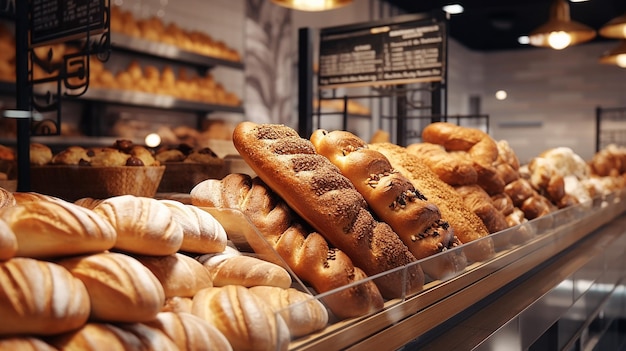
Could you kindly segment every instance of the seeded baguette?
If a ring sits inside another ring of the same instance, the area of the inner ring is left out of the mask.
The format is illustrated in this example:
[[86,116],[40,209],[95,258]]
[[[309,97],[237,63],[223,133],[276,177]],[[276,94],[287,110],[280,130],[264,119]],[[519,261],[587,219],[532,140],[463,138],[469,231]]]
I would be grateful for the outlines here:
[[[242,122],[235,129],[233,135],[234,145],[242,157],[257,175],[286,202],[289,206],[322,235],[334,246],[346,253],[357,266],[370,276],[414,263],[416,259],[387,223],[376,221],[368,210],[365,200],[350,181],[325,157],[316,153],[315,149],[310,141],[299,136],[295,130],[283,125]],[[414,264],[407,267],[406,278],[403,270],[381,276],[375,281],[383,296],[390,298],[400,297],[405,292],[413,293],[422,289],[424,280],[423,271],[419,265]]]

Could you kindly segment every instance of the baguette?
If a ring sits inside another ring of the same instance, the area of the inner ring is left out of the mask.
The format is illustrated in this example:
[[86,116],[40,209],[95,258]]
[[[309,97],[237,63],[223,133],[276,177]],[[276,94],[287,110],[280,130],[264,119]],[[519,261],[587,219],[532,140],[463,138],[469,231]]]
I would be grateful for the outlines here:
[[[248,241],[255,252],[271,258],[276,251],[298,277],[313,286],[315,290],[322,293],[352,284],[350,288],[344,289],[325,297],[323,301],[336,316],[341,319],[360,316],[383,309],[383,300],[377,287],[372,281],[364,281],[359,284],[353,284],[366,278],[365,273],[353,264],[349,257],[343,252],[334,248],[330,248],[326,240],[318,233],[305,230],[296,214],[258,177],[253,178],[245,174],[229,174],[221,180],[209,179],[200,183],[193,188],[190,194],[192,203],[198,206],[206,206],[237,209],[243,212],[264,238],[264,242],[250,237]],[[275,250],[268,253],[268,249]]]
[[406,267],[406,271],[398,270],[390,274],[383,275],[375,281],[384,296],[391,298],[400,298],[405,293],[414,293],[422,289],[424,281],[424,273],[414,257],[390,226],[383,222],[376,221],[368,210],[365,200],[350,181],[325,157],[316,153],[310,141],[299,136],[295,130],[283,125],[267,124],[261,125],[251,122],[241,122],[235,129],[233,135],[234,146],[253,171],[271,188],[297,213],[333,245],[347,254],[355,264],[371,276],[400,267]]
[[[368,148],[365,142],[350,132],[340,131],[328,131],[320,129],[312,133],[311,140],[318,153],[328,158],[355,186],[365,199],[373,212],[382,220],[389,224],[416,258],[421,259],[458,246],[460,243],[447,222],[441,218],[441,214],[437,206],[430,202],[404,175],[393,168],[386,157],[379,152]],[[464,258],[458,259],[450,257],[448,261],[440,260],[439,265],[424,265],[423,270],[432,278],[441,279],[465,268]]]
[[11,228],[2,220],[0,218],[0,261],[7,260],[11,258],[16,254],[17,250],[17,239]]

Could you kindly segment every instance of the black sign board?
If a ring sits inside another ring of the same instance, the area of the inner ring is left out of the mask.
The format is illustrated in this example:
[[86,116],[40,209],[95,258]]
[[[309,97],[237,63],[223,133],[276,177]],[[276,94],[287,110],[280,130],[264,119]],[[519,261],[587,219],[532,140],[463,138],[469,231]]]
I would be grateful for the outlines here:
[[320,35],[319,64],[318,82],[320,88],[330,88],[340,86],[398,84],[418,82],[440,81],[444,79],[447,36],[445,19],[421,16],[419,18],[391,23],[377,23],[369,26],[357,25],[321,30]]
[[105,25],[105,0],[30,0],[31,6],[30,12],[31,45],[35,45],[52,42],[59,40],[65,41],[77,36],[83,35],[88,31],[96,33],[104,29]]

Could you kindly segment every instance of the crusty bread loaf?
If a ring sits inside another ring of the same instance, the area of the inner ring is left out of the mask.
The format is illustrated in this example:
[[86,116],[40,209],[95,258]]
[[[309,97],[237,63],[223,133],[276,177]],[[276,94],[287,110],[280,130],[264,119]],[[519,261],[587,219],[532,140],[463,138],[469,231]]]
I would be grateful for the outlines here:
[[184,204],[179,201],[163,199],[159,201],[168,206],[172,212],[173,218],[181,227],[183,231],[183,240],[180,249],[182,251],[201,254],[208,253],[216,253],[221,252],[226,248],[227,236],[223,227],[211,214],[192,205]]
[[160,312],[154,320],[143,324],[159,330],[166,334],[176,345],[180,351],[200,351],[208,349],[218,351],[228,351],[233,349],[226,338],[215,326],[204,320],[190,313]]
[[259,177],[282,198],[288,205],[331,243],[349,256],[353,262],[370,276],[400,267],[407,267],[407,270],[384,275],[376,282],[383,295],[389,297],[401,297],[405,292],[412,293],[421,290],[425,278],[420,265],[412,264],[416,259],[387,223],[376,221],[368,210],[365,200],[350,181],[325,157],[316,153],[315,149],[309,140],[301,138],[295,130],[283,125],[267,124],[261,125],[251,122],[243,122],[237,125],[233,134],[233,142],[240,155]]
[[[209,179],[200,183],[193,188],[190,194],[192,203],[201,206],[238,209],[243,212],[263,237],[260,241],[257,235],[247,239],[255,253],[268,257],[274,257],[274,249],[298,277],[312,286],[317,292],[322,293],[337,289],[336,293],[326,296],[323,301],[339,319],[361,316],[382,309],[383,300],[379,291],[372,281],[367,280],[364,272],[353,264],[349,257],[343,251],[330,247],[326,240],[320,235],[304,228],[302,220],[287,206],[285,202],[258,177],[253,178],[245,174],[229,174],[221,180]],[[338,289],[351,283],[351,288]]]
[[493,256],[495,252],[492,240],[485,238],[489,234],[481,219],[468,208],[454,188],[442,181],[424,164],[415,156],[410,153],[403,147],[388,143],[369,144],[369,147],[380,152],[386,156],[394,168],[403,174],[432,202],[438,206],[442,215],[452,227],[456,236],[464,244],[481,239],[479,243],[475,243],[463,250],[468,259],[473,262],[482,261]]
[[255,286],[248,290],[260,298],[270,306],[274,312],[279,313],[286,323],[289,328],[292,337],[300,337],[320,330],[326,327],[328,322],[328,312],[322,303],[309,294],[293,288],[286,289],[269,286]]
[[[370,208],[380,219],[389,224],[416,258],[421,259],[452,248],[460,244],[446,221],[442,219],[438,207],[429,201],[404,175],[393,168],[385,156],[379,152],[368,148],[365,142],[350,132],[342,131],[328,131],[320,129],[312,133],[311,140],[318,153],[328,158],[351,181],[367,202]],[[424,271],[430,276],[437,279],[447,276],[464,268],[454,266],[459,260],[450,260],[448,264],[433,270]]]
[[0,317],[0,335],[24,334],[41,335],[51,335],[65,332],[81,327],[89,318],[90,298],[84,284],[73,276],[64,268],[56,264],[29,258],[21,258],[17,257],[4,262],[0,262]]
[[91,210],[79,206],[62,200],[56,201],[32,201],[21,203],[17,205],[0,209],[0,216],[16,235],[18,248],[16,255],[35,258],[61,257],[67,255],[75,255],[103,251],[112,248],[117,238],[116,232],[110,224]]
[[471,184],[477,183],[477,173],[473,166],[473,162],[467,152],[463,151],[452,151],[448,152],[442,145],[422,142],[423,143],[414,143],[407,146],[407,151],[418,157],[423,162],[428,165],[431,170],[443,181],[453,186]]
[[287,350],[290,339],[289,330],[283,318],[272,310],[270,306],[243,286],[230,285],[222,287],[214,287],[201,290],[193,297],[192,313],[214,325],[228,340],[234,350],[266,351]]
[[162,285],[152,272],[133,257],[119,253],[107,253],[94,254],[67,258],[57,261],[83,282],[89,294],[91,302],[91,318],[94,320],[110,322],[142,322],[154,319],[163,306],[165,297]]
[[137,259],[153,273],[162,285],[166,298],[177,296],[184,297],[192,297],[201,289],[213,286],[211,277],[206,269],[197,261],[191,257],[180,253],[164,256],[147,256],[143,255],[133,256]]
[[266,285],[284,288],[291,286],[292,280],[288,272],[282,267],[276,264],[259,259],[255,257],[243,255],[231,247],[227,247],[225,251],[221,253],[201,255],[197,259],[206,269],[210,275],[214,286],[239,285],[250,287],[260,285]]
[[508,224],[506,220],[505,215],[496,208],[491,197],[478,185],[474,184],[475,185],[469,185],[459,186],[454,189],[461,195],[467,207],[475,213],[483,222],[490,233],[495,233],[508,228]]
[[0,338],[0,350],[8,350],[31,351],[58,351],[58,349],[42,340],[32,336],[14,336],[12,337]]
[[168,255],[176,253],[181,247],[183,239],[183,232],[181,226],[172,219],[172,211],[166,206],[155,199],[130,195],[122,195],[105,199],[92,210],[99,214],[112,224],[117,232],[117,239],[114,246],[117,249],[141,255]]
[[16,204],[16,200],[12,192],[1,187],[0,188],[0,209],[4,207],[13,206]]
[[74,204],[93,210],[95,207],[103,201],[103,199],[96,199],[89,197],[84,197],[86,198],[81,198],[75,201],[74,200]]
[[191,297],[187,297],[173,296],[175,297],[166,298],[165,303],[161,311],[162,312],[171,312],[178,313],[182,312],[191,313],[192,299]]
[[12,258],[16,254],[17,250],[17,240],[15,235],[10,227],[0,218],[0,262]]

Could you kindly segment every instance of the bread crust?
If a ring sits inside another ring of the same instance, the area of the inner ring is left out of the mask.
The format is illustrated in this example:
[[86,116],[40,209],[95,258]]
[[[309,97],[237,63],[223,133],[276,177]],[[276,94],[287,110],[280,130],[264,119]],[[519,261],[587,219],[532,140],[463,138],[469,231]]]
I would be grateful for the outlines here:
[[349,256],[353,262],[370,276],[400,267],[406,267],[407,271],[383,275],[377,281],[377,285],[385,297],[401,297],[405,292],[412,293],[422,290],[424,279],[423,271],[420,266],[415,264],[411,265],[416,259],[387,223],[377,222],[367,208],[365,200],[350,181],[325,157],[316,153],[310,141],[299,136],[296,131],[286,126],[269,124],[261,125],[251,122],[242,122],[235,129],[233,136],[234,145],[242,157],[258,176],[283,198],[288,205],[331,243]]

